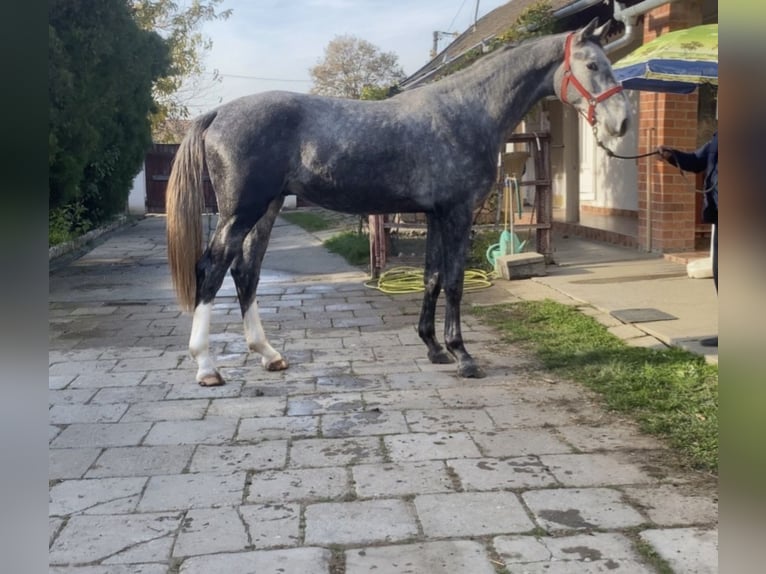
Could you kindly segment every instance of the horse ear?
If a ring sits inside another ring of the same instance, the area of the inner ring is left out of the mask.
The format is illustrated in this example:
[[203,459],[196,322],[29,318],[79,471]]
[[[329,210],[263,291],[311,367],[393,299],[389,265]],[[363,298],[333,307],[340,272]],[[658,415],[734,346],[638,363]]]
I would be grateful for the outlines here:
[[578,42],[586,42],[592,38],[598,22],[598,18],[596,17],[591,20],[586,27],[579,31],[577,37]]
[[593,31],[593,35],[599,44],[603,45],[604,41],[605,40],[611,26],[612,20],[607,20],[603,25],[597,28]]

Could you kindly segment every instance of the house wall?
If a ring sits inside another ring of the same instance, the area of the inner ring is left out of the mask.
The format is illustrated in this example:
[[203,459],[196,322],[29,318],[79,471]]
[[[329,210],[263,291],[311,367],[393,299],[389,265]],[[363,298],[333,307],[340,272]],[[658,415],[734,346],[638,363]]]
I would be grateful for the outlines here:
[[576,112],[569,106],[565,106],[558,100],[547,100],[545,104],[550,124],[551,144],[551,169],[554,219],[570,223],[576,223],[579,219],[579,174],[578,117]]
[[[581,209],[603,214],[614,214],[621,215],[625,212],[635,212],[638,208],[638,191],[637,186],[638,168],[636,160],[626,160],[610,157],[597,145],[590,128],[585,122],[580,122],[585,144],[590,146],[593,159],[592,172],[589,176],[592,178],[593,200],[587,201],[581,198]],[[617,154],[629,156],[637,154],[639,128],[636,115],[634,113],[627,132],[621,139],[604,139],[604,144]],[[632,91],[624,91],[625,95],[629,98],[633,111],[637,108],[638,94]]]
[[[696,210],[695,177],[682,175],[678,169],[659,161],[643,161],[639,164],[638,175],[639,243],[649,251],[667,252],[695,250]],[[698,92],[686,95],[668,94],[641,91],[639,95],[639,153],[651,151],[661,144],[684,150],[696,150],[698,130]],[[645,15],[643,27],[643,38],[645,43],[666,32],[702,24],[702,6],[700,0],[681,0],[670,4],[664,5]]]
[[129,195],[128,202],[128,212],[133,215],[144,215],[146,212],[146,176],[145,165],[143,165],[141,170],[134,179],[132,188]]

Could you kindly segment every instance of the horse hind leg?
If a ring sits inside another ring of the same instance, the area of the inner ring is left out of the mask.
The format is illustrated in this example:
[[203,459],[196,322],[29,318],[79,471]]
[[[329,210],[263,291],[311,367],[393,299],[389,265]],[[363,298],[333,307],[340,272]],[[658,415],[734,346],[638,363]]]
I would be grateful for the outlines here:
[[266,251],[274,222],[282,206],[284,198],[280,196],[272,201],[266,213],[248,234],[243,242],[242,253],[234,261],[231,271],[237,291],[243,318],[245,337],[249,350],[258,353],[262,356],[262,364],[265,369],[271,371],[283,370],[288,368],[288,363],[279,352],[274,349],[267,339],[260,319],[256,297],[256,292],[260,276],[262,261]]
[[418,327],[418,334],[428,348],[428,359],[435,364],[445,364],[454,362],[453,358],[436,339],[435,328],[435,311],[442,284],[442,276],[440,272],[441,262],[443,257],[440,226],[436,216],[429,214],[427,219],[428,225],[424,275],[424,293]]
[[196,301],[189,344],[189,352],[198,364],[196,379],[201,386],[216,386],[224,384],[224,380],[215,365],[209,346],[210,323],[214,299],[223,282],[226,273],[236,255],[240,252],[244,237],[253,225],[241,219],[225,217],[221,215],[211,241],[196,266],[197,283],[196,288]]

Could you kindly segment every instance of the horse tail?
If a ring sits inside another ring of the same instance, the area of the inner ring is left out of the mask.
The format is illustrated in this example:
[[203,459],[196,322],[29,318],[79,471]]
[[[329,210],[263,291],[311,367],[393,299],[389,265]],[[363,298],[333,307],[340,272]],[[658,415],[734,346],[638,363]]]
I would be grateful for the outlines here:
[[167,220],[166,225],[168,258],[173,284],[179,304],[184,311],[192,311],[196,303],[196,264],[203,252],[203,238],[201,217],[204,205],[203,185],[204,149],[204,133],[218,113],[213,111],[196,119],[177,151],[169,178],[166,195],[166,208]]

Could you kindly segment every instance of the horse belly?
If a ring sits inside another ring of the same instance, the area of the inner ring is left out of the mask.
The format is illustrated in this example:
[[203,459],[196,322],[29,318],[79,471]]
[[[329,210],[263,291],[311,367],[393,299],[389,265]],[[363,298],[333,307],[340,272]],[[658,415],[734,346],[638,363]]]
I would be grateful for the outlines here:
[[343,185],[334,185],[317,182],[310,182],[306,184],[294,184],[288,186],[288,191],[312,203],[330,210],[354,214],[375,214],[405,212],[418,212],[427,211],[430,207],[427,203],[409,193],[402,191],[397,191],[377,185],[373,182],[353,186]]

